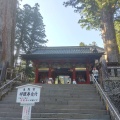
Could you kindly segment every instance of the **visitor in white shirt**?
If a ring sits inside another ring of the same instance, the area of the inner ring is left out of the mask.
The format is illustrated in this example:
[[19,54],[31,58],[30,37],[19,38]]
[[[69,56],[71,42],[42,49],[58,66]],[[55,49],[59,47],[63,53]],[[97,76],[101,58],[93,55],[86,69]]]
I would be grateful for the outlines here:
[[94,78],[95,76],[95,81],[96,79],[98,83],[98,70],[95,68],[94,67],[92,71]]

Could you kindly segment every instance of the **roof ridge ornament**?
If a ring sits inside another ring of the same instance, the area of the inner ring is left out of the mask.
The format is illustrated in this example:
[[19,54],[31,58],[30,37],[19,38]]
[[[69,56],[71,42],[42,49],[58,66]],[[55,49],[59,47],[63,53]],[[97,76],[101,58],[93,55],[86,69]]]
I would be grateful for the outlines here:
[[96,47],[95,47],[92,52],[94,53],[98,53],[98,51]]

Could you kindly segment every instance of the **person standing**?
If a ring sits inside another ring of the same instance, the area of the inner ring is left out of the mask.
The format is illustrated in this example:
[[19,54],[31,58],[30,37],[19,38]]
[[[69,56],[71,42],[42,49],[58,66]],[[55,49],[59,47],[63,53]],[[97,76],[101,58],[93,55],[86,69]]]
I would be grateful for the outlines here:
[[96,79],[98,83],[98,70],[94,67],[92,71],[93,77],[94,75],[95,81]]

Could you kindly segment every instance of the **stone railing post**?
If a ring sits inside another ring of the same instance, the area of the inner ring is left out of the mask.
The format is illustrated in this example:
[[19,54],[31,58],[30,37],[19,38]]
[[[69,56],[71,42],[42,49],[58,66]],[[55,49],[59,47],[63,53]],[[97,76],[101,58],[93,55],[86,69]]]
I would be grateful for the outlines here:
[[2,100],[2,90],[0,88],[0,100]]

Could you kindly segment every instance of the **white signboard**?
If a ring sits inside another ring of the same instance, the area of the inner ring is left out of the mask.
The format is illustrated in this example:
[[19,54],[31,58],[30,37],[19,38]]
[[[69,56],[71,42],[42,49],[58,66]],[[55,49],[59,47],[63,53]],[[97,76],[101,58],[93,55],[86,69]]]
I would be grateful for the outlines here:
[[34,85],[30,84],[26,84],[28,85],[25,85],[17,87],[18,89],[17,93],[17,97],[16,101],[17,103],[26,104],[32,104],[40,101],[40,98],[41,86]]
[[16,87],[18,89],[17,92],[17,97],[16,101],[17,103],[21,103],[21,106],[23,106],[22,119],[23,120],[30,120],[31,118],[31,110],[32,106],[36,103],[34,102],[39,102],[40,100],[40,95],[42,86],[35,85],[29,84],[25,85],[22,86]]

